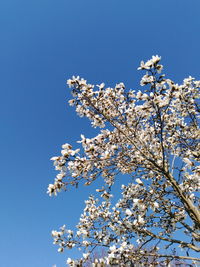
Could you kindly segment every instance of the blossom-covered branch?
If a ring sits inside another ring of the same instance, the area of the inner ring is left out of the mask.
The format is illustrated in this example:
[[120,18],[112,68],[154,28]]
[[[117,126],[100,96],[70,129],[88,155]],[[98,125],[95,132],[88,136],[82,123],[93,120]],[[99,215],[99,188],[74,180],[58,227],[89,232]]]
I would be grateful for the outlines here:
[[[183,84],[179,85],[168,79],[161,72],[163,68],[159,56],[154,56],[146,62],[142,62],[138,69],[146,71],[139,85],[144,86],[144,90],[127,90],[122,82],[111,88],[106,88],[105,84],[94,86],[79,77],[73,77],[67,82],[72,91],[73,99],[69,100],[70,105],[75,107],[79,116],[88,118],[91,122],[92,127],[100,127],[99,134],[92,138],[87,138],[81,133],[80,147],[74,149],[71,145],[66,143],[62,147],[61,155],[52,158],[55,168],[59,172],[53,184],[48,186],[48,193],[52,195],[70,186],[75,186],[83,181],[85,185],[89,185],[100,176],[103,178],[102,188],[97,188],[96,192],[86,202],[86,206],[77,226],[78,230],[74,232],[63,227],[58,231],[51,232],[55,241],[60,247],[59,251],[69,248],[75,247],[83,249],[83,258],[76,260],[68,259],[68,264],[72,266],[79,266],[90,257],[91,252],[97,247],[105,246],[108,251],[108,255],[98,261],[103,266],[114,263],[120,266],[124,266],[132,262],[139,262],[150,254],[167,255],[166,259],[174,257],[170,254],[162,253],[162,249],[166,250],[176,244],[186,251],[181,257],[186,259],[190,251],[199,252],[200,230],[199,192],[200,186],[200,131],[199,127],[200,113],[199,89],[200,82],[191,77],[184,79]],[[120,200],[116,200],[112,187],[116,179],[121,179],[122,188]],[[124,174],[130,178],[129,184],[125,185],[122,178]],[[152,251],[146,250],[145,245],[151,243]],[[157,241],[161,242],[159,254],[159,248],[155,245]],[[112,196],[117,204],[112,204]],[[138,242],[140,249],[136,250]],[[180,233],[184,238],[179,239]]]

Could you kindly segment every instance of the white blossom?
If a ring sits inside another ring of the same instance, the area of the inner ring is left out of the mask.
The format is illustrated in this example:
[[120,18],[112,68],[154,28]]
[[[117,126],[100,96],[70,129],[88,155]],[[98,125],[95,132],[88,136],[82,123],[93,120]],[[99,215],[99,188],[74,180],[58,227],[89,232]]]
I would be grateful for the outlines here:
[[[64,224],[58,231],[52,230],[52,236],[55,244],[59,246],[59,253],[74,248],[80,249],[83,253],[81,258],[76,260],[67,259],[67,265],[77,267],[82,266],[90,257],[95,248],[102,247],[107,247],[107,254],[99,259],[94,259],[93,266],[98,267],[105,267],[109,264],[123,267],[133,263],[144,264],[145,260],[149,261],[149,254],[156,254],[155,259],[159,261],[163,258],[165,266],[173,257],[170,250],[171,246],[179,246],[188,252],[200,252],[199,242],[200,238],[199,230],[200,220],[199,204],[200,176],[200,130],[199,126],[200,96],[200,82],[189,76],[180,85],[160,74],[164,67],[160,63],[161,57],[156,55],[146,62],[142,61],[138,69],[146,71],[139,84],[146,87],[139,90],[127,89],[123,83],[118,83],[114,88],[108,87],[103,83],[96,86],[90,84],[83,78],[73,76],[67,83],[71,89],[73,98],[69,101],[70,105],[75,107],[77,114],[90,120],[92,127],[96,127],[98,132],[96,136],[88,138],[81,134],[81,140],[77,141],[77,149],[67,142],[62,147],[60,155],[51,158],[57,174],[55,180],[48,187],[47,192],[50,196],[68,188],[82,183],[88,186],[98,179],[94,193],[85,202],[85,207],[82,213],[74,231],[66,229]],[[161,253],[164,247],[167,256],[163,257]],[[120,183],[121,191],[116,193],[116,188]],[[144,248],[146,243],[150,249]],[[159,247],[154,245],[159,242]]]
[[131,210],[130,209],[126,209],[126,215],[131,216],[132,214]]

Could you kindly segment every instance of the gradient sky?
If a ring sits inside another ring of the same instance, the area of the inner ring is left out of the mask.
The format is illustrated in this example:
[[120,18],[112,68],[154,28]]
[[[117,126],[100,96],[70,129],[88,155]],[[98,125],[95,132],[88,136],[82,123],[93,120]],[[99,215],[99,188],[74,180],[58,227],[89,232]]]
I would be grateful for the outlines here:
[[50,198],[46,193],[48,184],[53,181],[55,174],[50,157],[59,154],[61,145],[66,142],[73,142],[79,140],[81,132],[90,137],[96,132],[90,129],[87,121],[76,116],[73,108],[67,106],[66,100],[69,96],[69,90],[66,86],[66,80],[73,75],[80,75],[95,84],[106,82],[106,86],[112,86],[119,82],[124,82],[126,86],[136,89],[142,73],[138,72],[137,68],[141,60],[147,60],[153,55],[161,55],[165,73],[176,82],[180,82],[190,75],[199,80],[200,42],[200,0],[120,0],[0,0],[0,88],[1,98],[0,109],[1,129],[0,133],[1,161],[0,173],[1,183],[0,203],[1,207],[0,232],[0,267],[51,267],[55,264],[59,267],[64,267],[66,258],[75,254],[59,254],[50,235],[51,230],[57,229],[64,224],[70,227],[74,226],[84,205],[84,201],[94,188],[81,187],[77,190],[73,189],[66,193],[62,193],[56,198]]

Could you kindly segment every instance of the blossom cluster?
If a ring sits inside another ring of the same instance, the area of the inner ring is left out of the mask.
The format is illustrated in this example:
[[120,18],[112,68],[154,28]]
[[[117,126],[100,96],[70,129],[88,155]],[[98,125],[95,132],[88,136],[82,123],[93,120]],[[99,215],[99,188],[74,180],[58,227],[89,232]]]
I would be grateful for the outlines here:
[[[92,252],[96,247],[104,246],[107,250],[107,256],[94,261],[93,266],[105,266],[109,264],[116,264],[120,266],[127,266],[133,262],[142,262],[150,252],[159,255],[158,248],[154,241],[160,242],[166,250],[173,244],[187,250],[200,251],[198,244],[200,237],[199,231],[200,227],[199,197],[200,181],[200,131],[199,127],[200,113],[200,82],[191,77],[184,79],[183,84],[179,85],[168,79],[161,72],[163,67],[160,63],[161,57],[154,56],[149,60],[141,63],[138,69],[146,71],[139,84],[146,89],[134,90],[127,90],[122,82],[118,84],[113,88],[106,88],[104,83],[96,86],[89,84],[86,80],[79,77],[73,77],[67,82],[72,91],[73,99],[69,100],[70,105],[75,107],[77,114],[82,117],[87,117],[91,122],[92,127],[100,127],[99,134],[92,138],[87,138],[82,134],[78,143],[82,146],[74,150],[69,143],[62,146],[61,155],[53,158],[55,169],[59,172],[55,179],[54,184],[49,184],[48,193],[52,195],[70,186],[75,186],[83,181],[85,185],[89,185],[100,176],[104,178],[102,188],[95,191],[99,198],[92,196],[86,201],[86,205],[75,232],[62,227],[60,231],[53,231],[54,242],[59,245],[59,251],[63,252],[66,248],[82,248],[83,256],[80,260],[67,259],[68,266],[80,266],[89,259]],[[112,187],[116,179],[120,179],[120,173],[123,181],[123,173],[130,178],[128,185],[122,185],[121,198],[117,201],[113,197]],[[187,237],[185,242],[174,237],[177,230],[181,231],[182,235]],[[146,250],[145,244],[152,244],[152,251]],[[112,199],[117,202],[114,205]]]

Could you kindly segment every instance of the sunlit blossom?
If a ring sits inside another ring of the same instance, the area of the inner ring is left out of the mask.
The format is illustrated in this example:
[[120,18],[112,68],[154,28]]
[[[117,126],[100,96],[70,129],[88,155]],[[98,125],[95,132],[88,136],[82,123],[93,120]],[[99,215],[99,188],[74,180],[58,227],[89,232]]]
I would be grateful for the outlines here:
[[[115,264],[115,266],[127,266],[132,263],[141,263],[148,258],[148,253],[155,254],[159,260],[160,247],[167,247],[166,251],[167,259],[173,258],[170,252],[171,245],[179,247],[187,251],[187,255],[192,251],[200,252],[198,243],[200,239],[199,230],[200,221],[199,202],[200,178],[200,131],[199,127],[200,93],[200,82],[189,76],[179,85],[161,74],[163,67],[160,63],[161,57],[156,55],[146,62],[142,61],[139,68],[145,72],[139,85],[145,86],[140,90],[128,90],[123,83],[118,83],[114,88],[108,87],[103,83],[96,86],[90,84],[83,78],[74,76],[66,82],[71,89],[73,97],[68,103],[75,108],[78,115],[89,119],[92,126],[100,130],[95,137],[87,138],[82,133],[76,149],[66,142],[62,147],[60,155],[51,158],[55,168],[58,173],[53,183],[49,184],[47,193],[51,196],[56,196],[60,191],[82,183],[88,186],[98,179],[101,184],[85,202],[85,207],[77,225],[77,231],[67,230],[64,225],[58,231],[52,230],[52,236],[55,244],[59,246],[59,252],[74,248],[80,249],[84,252],[79,260],[67,259],[67,265],[75,267],[82,266],[90,257],[91,252],[96,248],[104,246],[108,249],[107,256],[93,260],[93,267],[105,267],[109,264]],[[116,194],[115,189],[121,181],[121,193]],[[149,251],[145,250],[145,244],[153,245]],[[181,233],[181,238],[177,239],[176,231]],[[160,243],[158,248],[155,243]]]

